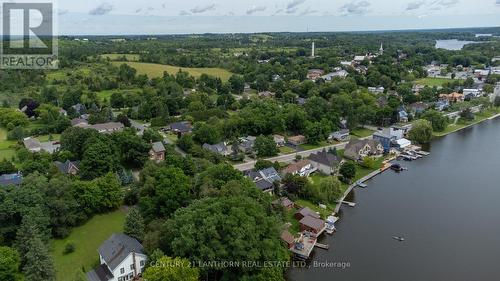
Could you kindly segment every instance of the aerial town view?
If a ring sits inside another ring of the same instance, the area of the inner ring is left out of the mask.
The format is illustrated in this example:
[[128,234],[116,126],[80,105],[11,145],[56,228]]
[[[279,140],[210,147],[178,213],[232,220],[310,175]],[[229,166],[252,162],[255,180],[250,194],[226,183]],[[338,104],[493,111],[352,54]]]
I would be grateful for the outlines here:
[[29,0],[0,0],[0,281],[444,281],[500,281],[500,203],[500,185],[496,174],[500,172],[500,0],[275,0],[196,0],[183,2],[167,0]]

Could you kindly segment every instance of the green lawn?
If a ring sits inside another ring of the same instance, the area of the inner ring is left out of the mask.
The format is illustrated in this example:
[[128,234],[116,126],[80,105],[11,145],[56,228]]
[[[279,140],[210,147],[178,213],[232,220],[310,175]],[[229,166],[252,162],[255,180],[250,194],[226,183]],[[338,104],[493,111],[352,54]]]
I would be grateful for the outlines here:
[[317,144],[306,144],[300,145],[300,149],[301,148],[304,150],[310,150],[327,146],[332,145],[337,143],[338,142],[329,143],[326,141],[322,141]]
[[325,219],[329,216],[331,215],[334,210],[335,206],[335,204],[329,204],[327,205],[327,209],[322,209],[316,204],[315,204],[310,201],[302,199],[299,199],[295,201],[296,204],[302,207],[307,207],[316,212],[319,212],[322,218]]
[[295,150],[289,147],[285,146],[279,148],[281,154],[291,154],[295,152]]
[[430,77],[421,79],[415,81],[415,84],[417,84],[432,87],[436,86],[437,87],[441,86],[445,83],[453,81],[452,79],[442,78],[431,78]]
[[[102,215],[97,215],[82,226],[73,229],[69,237],[65,239],[53,241],[52,253],[57,274],[57,280],[63,281],[68,280],[74,280],[76,276],[83,273],[82,268],[85,272],[89,271],[98,264],[98,257],[97,248],[113,233],[122,232],[125,219],[125,214],[123,210],[119,210],[114,212]],[[64,247],[69,242],[75,243],[75,252],[67,255],[63,255]]]
[[8,141],[7,138],[7,130],[4,128],[0,128],[0,160],[5,160],[3,159],[11,160],[14,155],[15,157],[15,150],[10,147],[16,144],[16,142],[14,141]]
[[351,131],[351,135],[356,137],[361,138],[367,137],[373,134],[375,132],[373,131],[368,129],[362,128],[358,128],[356,129]]
[[176,74],[180,69],[184,71],[188,72],[193,76],[197,78],[204,74],[205,74],[221,78],[224,81],[228,81],[232,74],[232,73],[224,69],[220,68],[187,68],[169,65],[156,64],[152,63],[128,62],[112,62],[113,65],[119,66],[124,63],[136,69],[138,74],[146,74],[149,78],[162,77],[165,71],[170,74]]
[[128,89],[126,90],[116,89],[114,90],[106,90],[98,92],[97,93],[96,95],[100,102],[104,103],[105,101],[109,102],[111,97],[113,93],[120,92],[125,95],[128,94],[139,94],[141,93],[141,89]]

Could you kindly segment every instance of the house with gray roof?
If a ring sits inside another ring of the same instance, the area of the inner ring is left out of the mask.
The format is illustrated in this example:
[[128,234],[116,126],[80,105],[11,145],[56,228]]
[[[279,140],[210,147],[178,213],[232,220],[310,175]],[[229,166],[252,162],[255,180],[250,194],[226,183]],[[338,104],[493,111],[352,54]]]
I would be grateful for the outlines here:
[[79,171],[79,161],[73,161],[67,160],[65,163],[57,161],[54,163],[61,173],[63,173],[69,175],[77,175]]
[[177,135],[182,135],[193,132],[192,131],[192,126],[191,122],[187,121],[183,121],[179,122],[176,122],[169,125],[169,129],[174,133],[179,134]]
[[156,142],[152,144],[152,147],[150,151],[149,152],[150,160],[154,161],[159,162],[163,161],[165,158],[165,152],[166,150],[162,142]]
[[317,170],[327,175],[332,175],[337,173],[338,169],[342,162],[343,162],[342,158],[338,156],[323,149],[322,151],[315,153],[311,154],[308,159]]
[[248,154],[253,152],[254,145],[255,143],[256,137],[252,136],[248,136],[248,137],[241,138],[239,143],[238,148],[241,152]]
[[98,250],[99,254],[100,265],[96,268],[86,274],[89,281],[119,281],[132,280],[142,274],[147,258],[143,247],[136,239],[121,233],[115,233],[100,246]]
[[256,184],[258,188],[265,192],[272,192],[274,185],[275,182],[279,183],[281,180],[281,178],[279,174],[274,167],[270,167],[270,168],[263,169],[258,171],[251,171],[247,176]]
[[206,143],[203,145],[203,149],[207,150],[212,152],[223,156],[227,156],[231,154],[231,149],[224,143],[220,143],[213,145]]
[[60,146],[60,143],[56,141],[42,142],[35,138],[29,137],[23,140],[23,144],[27,150],[33,153],[37,153],[43,151],[47,152],[47,153],[51,154],[59,150]]
[[347,145],[344,152],[344,157],[356,161],[361,160],[367,156],[371,156],[382,155],[384,151],[384,148],[380,142],[381,141],[370,139],[366,139],[364,140],[351,140]]
[[5,174],[0,176],[0,186],[6,186],[13,185],[17,186],[21,185],[23,177],[22,176],[20,173],[16,173],[14,174]]

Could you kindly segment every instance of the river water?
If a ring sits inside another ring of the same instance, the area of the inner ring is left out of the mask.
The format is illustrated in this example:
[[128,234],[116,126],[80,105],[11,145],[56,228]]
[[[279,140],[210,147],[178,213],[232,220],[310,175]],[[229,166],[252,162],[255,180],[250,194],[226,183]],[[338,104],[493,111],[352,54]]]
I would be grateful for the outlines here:
[[[293,281],[442,281],[446,280],[461,281],[500,280],[500,119],[488,121],[433,141],[430,149],[431,155],[416,161],[403,163],[409,170],[398,174],[390,170],[367,182],[368,189],[355,189],[353,199],[357,204],[356,208],[342,207],[342,217],[337,225],[338,231],[332,236],[324,235],[320,243],[330,244],[330,250],[315,249],[309,269],[293,269],[289,271],[288,280]],[[332,262],[350,263],[345,269],[332,267]],[[395,241],[392,236],[401,236],[405,238],[404,242]],[[330,262],[329,268],[316,262]]]
[[464,46],[468,44],[475,43],[474,41],[466,41],[454,39],[450,39],[452,40],[436,40],[436,43],[435,48],[439,49],[454,50],[462,50]]

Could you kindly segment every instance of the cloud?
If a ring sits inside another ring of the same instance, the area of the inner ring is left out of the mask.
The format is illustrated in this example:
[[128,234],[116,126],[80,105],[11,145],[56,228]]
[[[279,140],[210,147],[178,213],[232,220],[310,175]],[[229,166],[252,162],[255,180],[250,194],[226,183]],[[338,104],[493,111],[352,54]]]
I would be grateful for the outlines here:
[[113,10],[113,6],[110,4],[106,2],[103,3],[97,7],[89,11],[89,14],[92,15],[98,16],[105,15],[109,13]]
[[142,12],[142,8],[139,8],[135,10],[136,15],[137,14],[141,12]]
[[181,16],[185,16],[192,15],[190,13],[184,10],[180,11],[179,15]]
[[422,7],[425,3],[425,1],[414,1],[416,2],[412,2],[408,3],[406,10],[408,11],[412,10],[416,10]]
[[341,13],[345,16],[350,15],[362,15],[368,12],[368,8],[371,4],[369,2],[365,1],[355,2],[348,3],[343,6],[339,9]]
[[319,11],[315,10],[312,10],[311,7],[308,7],[307,9],[300,13],[300,16],[304,16],[317,13]]
[[247,16],[248,15],[251,15],[255,13],[265,11],[267,7],[263,6],[255,6],[250,9],[246,11]]
[[299,6],[306,2],[306,0],[293,0],[287,4],[286,9],[286,13],[289,14],[293,14],[298,11],[298,6]]
[[209,4],[211,5],[203,6],[198,6],[190,10],[191,13],[195,14],[204,13],[208,11],[215,10],[215,4]]
[[449,8],[453,6],[454,6],[460,2],[459,0],[436,0],[430,4],[430,6],[439,7]]

